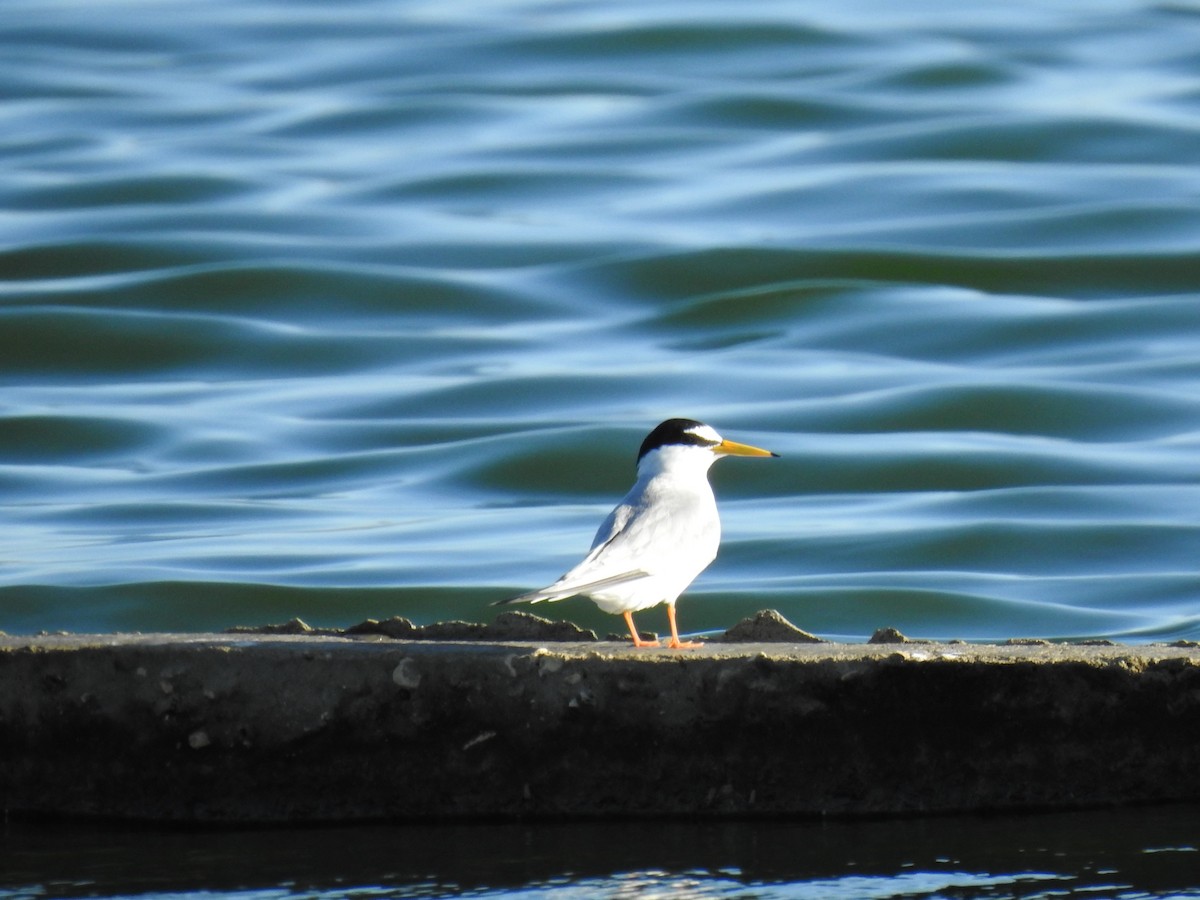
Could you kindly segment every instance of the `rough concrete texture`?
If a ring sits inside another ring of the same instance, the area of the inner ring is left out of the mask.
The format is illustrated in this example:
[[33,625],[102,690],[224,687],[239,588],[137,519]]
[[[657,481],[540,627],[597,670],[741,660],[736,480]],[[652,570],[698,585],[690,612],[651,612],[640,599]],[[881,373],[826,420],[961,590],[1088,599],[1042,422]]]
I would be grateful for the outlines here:
[[643,650],[608,642],[442,641],[303,634],[16,636],[0,638],[0,807],[11,814],[87,815],[179,822],[291,822],[415,818],[695,815],[842,815],[1071,806],[1200,798],[1200,650],[1195,646],[722,643],[691,651]]

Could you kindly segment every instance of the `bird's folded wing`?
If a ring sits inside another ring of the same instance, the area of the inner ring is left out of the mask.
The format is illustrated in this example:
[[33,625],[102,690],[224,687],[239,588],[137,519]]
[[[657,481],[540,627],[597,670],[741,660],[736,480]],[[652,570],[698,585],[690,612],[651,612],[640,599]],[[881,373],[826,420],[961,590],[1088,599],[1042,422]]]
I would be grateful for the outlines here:
[[521,602],[535,602],[559,600],[580,594],[584,594],[647,577],[649,573],[643,570],[638,569],[586,582],[570,581],[563,579],[544,588],[512,598],[498,601],[492,605],[504,605]]
[[[495,605],[523,602],[553,601],[588,593],[647,577],[650,573],[637,566],[637,547],[627,547],[629,527],[635,518],[635,507],[623,502],[610,512],[598,530],[589,553],[580,563],[551,585],[510,599],[499,601]],[[605,571],[611,572],[616,569],[614,574],[604,575]]]

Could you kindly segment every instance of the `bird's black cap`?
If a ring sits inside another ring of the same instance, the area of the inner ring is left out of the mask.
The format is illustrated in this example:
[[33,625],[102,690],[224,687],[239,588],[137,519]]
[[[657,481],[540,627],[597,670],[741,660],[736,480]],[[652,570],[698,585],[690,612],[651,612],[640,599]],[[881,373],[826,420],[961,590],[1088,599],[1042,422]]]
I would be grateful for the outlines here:
[[709,447],[716,446],[718,442],[694,433],[696,428],[705,428],[705,423],[696,420],[684,418],[672,418],[661,423],[652,430],[642,443],[637,458],[638,462],[648,453],[667,445],[691,445]]

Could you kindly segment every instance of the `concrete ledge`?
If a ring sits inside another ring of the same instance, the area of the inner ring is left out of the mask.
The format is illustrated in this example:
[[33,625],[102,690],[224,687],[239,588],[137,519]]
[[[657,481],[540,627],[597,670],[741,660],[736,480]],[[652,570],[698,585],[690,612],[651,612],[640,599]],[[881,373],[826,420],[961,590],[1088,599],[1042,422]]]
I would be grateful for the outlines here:
[[641,651],[609,642],[439,641],[301,634],[0,637],[0,806],[9,814],[112,817],[173,822],[295,822],[414,818],[700,815],[863,815],[1081,806],[1200,798],[1200,650],[1194,646],[722,643],[687,652]]

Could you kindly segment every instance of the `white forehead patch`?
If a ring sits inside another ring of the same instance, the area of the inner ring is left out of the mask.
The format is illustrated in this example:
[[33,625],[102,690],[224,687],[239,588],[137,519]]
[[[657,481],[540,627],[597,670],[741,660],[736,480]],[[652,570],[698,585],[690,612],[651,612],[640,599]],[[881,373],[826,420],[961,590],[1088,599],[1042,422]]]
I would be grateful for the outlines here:
[[698,425],[686,429],[686,433],[693,435],[706,442],[717,444],[721,443],[723,439],[711,426],[705,425]]

